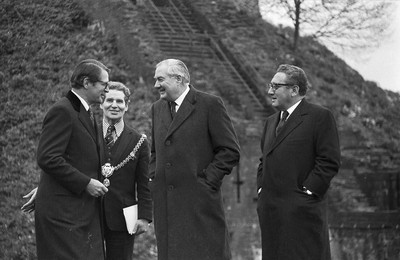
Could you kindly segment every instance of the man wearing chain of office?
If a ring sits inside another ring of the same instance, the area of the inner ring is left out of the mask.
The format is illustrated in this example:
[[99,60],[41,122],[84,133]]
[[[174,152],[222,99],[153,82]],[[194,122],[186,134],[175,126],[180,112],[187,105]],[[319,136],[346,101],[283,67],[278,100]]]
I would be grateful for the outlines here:
[[[108,187],[108,192],[103,198],[103,210],[106,252],[106,260],[119,259],[132,259],[134,240],[135,236],[147,231],[150,222],[152,218],[152,207],[150,193],[148,186],[148,166],[150,153],[149,146],[145,135],[139,133],[125,124],[123,117],[128,108],[130,93],[129,89],[121,83],[117,82],[109,82],[109,92],[105,94],[101,107],[103,111],[103,121],[101,127],[104,140],[104,159],[102,168],[103,184]],[[123,209],[138,204],[137,215],[138,219],[135,226],[127,232],[126,217],[123,212]]]

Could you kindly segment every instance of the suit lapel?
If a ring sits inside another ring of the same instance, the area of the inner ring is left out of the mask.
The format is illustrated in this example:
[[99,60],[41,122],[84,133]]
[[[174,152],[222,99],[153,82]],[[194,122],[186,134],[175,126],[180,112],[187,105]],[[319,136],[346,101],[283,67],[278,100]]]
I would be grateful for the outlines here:
[[196,94],[195,89],[191,86],[190,90],[184,99],[180,107],[171,123],[169,128],[165,139],[166,139],[184,122],[190,115],[194,110],[195,108],[194,104],[196,100]]
[[86,111],[78,97],[71,91],[69,91],[66,96],[67,98],[71,103],[73,107],[78,113],[78,117],[82,124],[87,130],[90,134],[95,142],[97,143],[96,134],[95,128],[93,126],[88,112]]
[[89,114],[82,105],[81,105],[78,117],[82,124],[87,130],[90,134],[94,141],[97,143],[96,136],[95,128],[92,124]]
[[126,151],[131,147],[133,147],[134,146],[129,143],[133,142],[137,142],[138,141],[137,138],[132,138],[133,136],[133,132],[125,126],[119,138],[120,138],[118,146],[116,150],[115,157],[116,163],[118,163],[122,160],[125,159],[126,155],[123,159],[122,157],[124,154],[128,154],[132,151]]
[[99,150],[98,148],[99,152],[101,165],[103,165],[105,162],[105,154],[106,152],[105,147],[105,143],[103,131],[103,127],[102,122],[101,124],[97,124],[97,130],[98,128],[97,135],[98,144]]
[[[285,140],[286,137],[300,125],[303,121],[303,115],[306,114],[304,107],[306,106],[305,102],[303,99],[300,104],[298,106],[293,112],[288,119],[281,131],[272,143],[269,150],[266,152],[269,153]],[[275,131],[275,129],[268,129],[271,131]],[[280,112],[276,114],[280,115]]]
[[270,118],[268,120],[268,125],[272,126],[273,127],[268,127],[266,132],[265,134],[265,138],[264,151],[266,151],[271,148],[276,138],[275,137],[275,129],[279,120],[280,112],[279,112],[275,114]]
[[160,116],[162,123],[163,126],[167,129],[170,127],[172,120],[169,106],[167,101],[163,100],[163,101],[160,106],[161,106],[160,111],[159,109]]

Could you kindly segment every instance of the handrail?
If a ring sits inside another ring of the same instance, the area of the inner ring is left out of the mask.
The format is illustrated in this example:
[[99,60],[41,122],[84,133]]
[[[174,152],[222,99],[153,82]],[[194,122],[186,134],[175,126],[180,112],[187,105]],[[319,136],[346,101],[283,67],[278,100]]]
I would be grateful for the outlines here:
[[[219,40],[214,39],[211,35],[195,33],[195,31],[172,0],[168,0],[169,5],[173,14],[172,17],[182,32],[183,36],[190,40],[190,46],[194,46],[194,39],[204,39],[208,40],[211,48],[216,56],[216,60],[226,67],[228,73],[233,73],[245,90],[254,100],[256,106],[265,110],[268,106],[267,101],[263,99],[260,90],[255,81],[259,80],[259,78],[253,78],[257,73],[253,67],[251,67],[254,75],[250,75],[250,71],[245,69],[241,63],[248,64],[241,53],[239,51],[240,56],[240,60],[235,58],[235,55]],[[172,32],[176,34],[179,32],[173,29],[168,19],[163,15],[155,4],[150,0],[150,5],[156,11],[159,16]],[[165,29],[161,25],[162,32],[168,36],[173,44],[176,42],[171,38],[171,33],[166,33]],[[238,68],[249,76],[245,78],[240,74]],[[226,50],[230,58],[229,58],[225,52]],[[233,56],[233,61],[230,60]],[[226,64],[222,64],[223,61]]]
[[[229,55],[230,62],[237,66],[239,71],[242,71],[247,76],[245,80],[255,96],[259,95],[258,96],[257,98],[260,102],[266,109],[270,109],[272,108],[263,94],[263,91],[257,86],[262,83],[261,82],[260,80],[259,82],[254,79],[254,75],[250,75],[250,73],[242,63],[247,63],[243,61],[238,60],[236,56],[236,53],[232,53],[228,48],[225,43],[220,43],[220,47],[224,49],[222,51],[226,52],[226,56]],[[274,110],[273,108],[271,111]]]
[[[231,69],[244,85],[248,88],[250,88],[248,84],[243,78],[237,71],[236,69],[229,60],[219,46],[218,42],[217,42],[210,36],[208,36],[209,40],[213,43],[214,47],[214,49],[218,49],[217,50],[223,58],[229,65]],[[169,0],[168,1],[173,8],[178,14],[190,30],[192,34],[193,35],[187,35],[186,30],[185,32],[185,36],[186,34],[190,39],[192,43],[192,37],[195,33],[193,29],[190,25],[187,20],[173,2],[174,1]],[[261,103],[259,99],[254,93],[251,88],[249,92],[262,108],[265,105]]]
[[[169,0],[168,1],[175,11],[180,17],[186,25],[186,27],[190,30],[193,35],[195,32],[192,27],[188,22],[186,18],[184,17],[180,11],[173,2],[174,1]],[[185,30],[182,30],[186,33],[184,34],[187,34]]]
[[249,69],[250,69],[253,75],[256,79],[258,81],[263,84],[264,80],[258,72],[246,59],[243,54],[239,49],[235,47],[233,42],[231,38],[227,36],[226,40],[231,47],[234,51],[235,55],[238,56],[239,61],[245,64],[245,66],[241,66]]
[[238,72],[226,56],[224,52],[220,49],[219,44],[212,38],[214,37],[209,37],[210,41],[211,44],[214,50],[218,51],[218,52],[222,57],[225,62],[226,60],[228,65],[235,74],[240,80],[244,86],[246,86],[249,91],[248,91],[250,94],[258,104],[260,106],[264,109],[264,105],[260,102],[258,98],[250,88],[248,85],[248,84]]
[[[241,52],[236,48],[235,48],[233,44],[225,44],[221,43],[215,43],[220,45],[228,52],[233,59],[237,66],[239,66],[241,70],[250,76],[252,76],[248,80],[252,81],[250,86],[250,83],[245,82],[250,87],[254,87],[254,91],[261,96],[256,99],[262,103],[264,108],[271,107],[268,103],[267,99],[263,99],[262,96],[263,91],[258,85],[263,83],[264,81],[261,76],[250,63],[246,60]],[[207,27],[213,28],[213,27],[207,17],[200,13],[196,11],[196,9],[193,5],[192,1],[184,1],[185,5],[201,18],[201,20],[205,23]],[[231,45],[234,50],[240,54],[240,60],[237,58],[236,53],[234,54],[230,51],[230,47],[224,45]],[[251,71],[253,75],[249,75]],[[231,42],[230,38],[227,39]],[[262,99],[262,102],[259,100]]]
[[164,22],[168,27],[168,28],[174,32],[176,32],[172,27],[164,16],[159,10],[157,6],[156,7],[152,0],[148,0],[150,1],[144,1],[151,4],[149,5],[153,6],[152,7],[162,19]]
[[[157,6],[155,6],[154,2],[151,0],[145,2],[148,3],[150,3],[150,5],[156,12],[161,18],[171,31],[175,33],[175,31],[172,27],[168,21],[160,11]],[[162,24],[159,21],[158,23],[158,19],[155,19],[160,27],[161,31],[162,29],[163,34],[168,36],[170,41],[173,42],[171,37],[171,33],[167,32],[164,28]],[[144,6],[149,9],[148,5],[146,4]],[[150,12],[152,11],[150,10],[149,10]],[[152,12],[151,15],[153,15]]]

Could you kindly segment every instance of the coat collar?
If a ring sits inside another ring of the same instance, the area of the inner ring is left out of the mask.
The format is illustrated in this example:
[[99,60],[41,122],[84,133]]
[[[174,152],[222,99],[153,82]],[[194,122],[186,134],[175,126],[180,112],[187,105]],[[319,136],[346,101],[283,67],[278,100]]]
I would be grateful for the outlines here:
[[70,102],[74,110],[78,112],[78,117],[82,124],[87,130],[90,134],[94,141],[97,142],[96,131],[96,127],[93,126],[89,114],[86,110],[77,96],[71,91],[69,91],[66,96],[66,97]]
[[70,102],[72,105],[75,111],[80,112],[80,110],[81,104],[83,109],[83,104],[82,106],[81,102],[77,96],[70,90],[66,95],[66,97]]
[[169,126],[168,131],[166,136],[166,140],[190,115],[191,115],[195,108],[195,104],[197,99],[197,91],[194,87],[190,86],[190,89],[188,93],[182,103],[174,118]]
[[304,116],[308,114],[308,109],[309,105],[308,102],[303,99],[298,106],[293,112],[282,129],[280,133],[275,137],[275,130],[276,122],[279,121],[280,112],[275,113],[270,119],[271,125],[275,126],[269,128],[267,133],[267,143],[268,147],[267,154],[274,150],[278,145],[284,141],[287,136],[303,122]]
[[158,117],[162,123],[161,124],[167,130],[166,139],[191,115],[195,108],[195,104],[197,100],[197,96],[198,92],[194,87],[190,86],[189,85],[190,89],[188,93],[182,103],[173,120],[172,119],[170,113],[170,109],[167,100],[159,100],[159,107],[157,110]]

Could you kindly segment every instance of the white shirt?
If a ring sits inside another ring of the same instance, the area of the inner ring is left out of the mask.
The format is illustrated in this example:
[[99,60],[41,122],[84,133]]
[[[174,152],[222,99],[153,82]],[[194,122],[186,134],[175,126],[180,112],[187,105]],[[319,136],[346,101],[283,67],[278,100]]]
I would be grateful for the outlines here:
[[87,111],[89,110],[89,106],[87,102],[81,97],[72,89],[71,88],[71,92],[75,94],[81,102],[84,107],[86,110]]
[[[287,116],[286,121],[297,107],[302,100],[302,99],[300,100],[293,105],[285,111],[289,112],[288,113],[288,118]],[[281,111],[280,117],[281,119],[283,115],[283,111]]]
[[185,90],[175,101],[176,104],[175,108],[176,113],[177,112],[182,103],[184,99],[188,93],[190,89],[188,85]]

